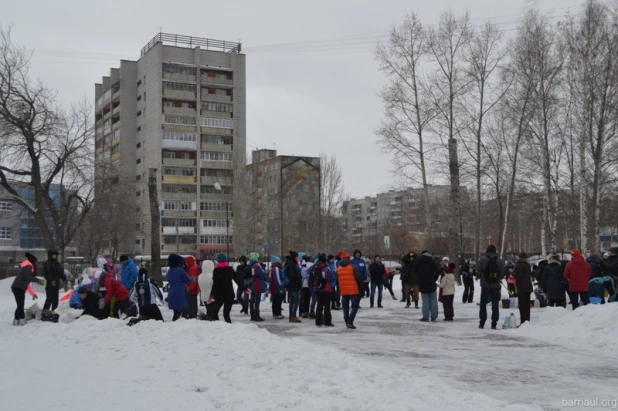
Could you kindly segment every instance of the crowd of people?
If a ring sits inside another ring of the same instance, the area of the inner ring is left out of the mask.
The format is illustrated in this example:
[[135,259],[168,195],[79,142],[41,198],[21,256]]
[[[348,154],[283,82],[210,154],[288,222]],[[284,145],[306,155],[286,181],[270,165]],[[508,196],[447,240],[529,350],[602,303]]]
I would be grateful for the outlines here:
[[[222,309],[224,321],[231,323],[230,313],[234,304],[240,304],[240,314],[249,315],[252,322],[264,321],[259,306],[269,297],[273,320],[285,319],[282,304],[288,303],[288,319],[290,323],[300,323],[305,319],[314,320],[317,327],[334,327],[332,312],[342,310],[346,328],[355,329],[355,321],[362,298],[369,299],[369,308],[381,308],[384,288],[397,300],[393,288],[394,272],[383,264],[378,254],[370,262],[358,249],[352,256],[340,250],[335,256],[319,252],[315,258],[301,252],[290,251],[286,257],[271,256],[269,268],[262,262],[258,252],[239,257],[235,270],[224,253],[218,254],[215,261],[207,260],[199,262],[192,256],[169,255],[167,262],[167,298],[150,277],[147,268],[138,268],[129,256],[121,255],[117,266],[110,257],[97,258],[97,267],[85,271],[69,297],[69,305],[97,319],[132,317],[128,325],[150,319],[164,321],[159,306],[166,302],[173,314],[172,321],[182,318],[217,321]],[[425,250],[420,253],[411,252],[402,256],[400,273],[402,298],[406,308],[422,308],[420,322],[438,321],[440,301],[445,322],[455,320],[454,298],[457,281],[455,274],[458,269],[464,287],[462,303],[474,303],[475,281],[480,283],[479,328],[484,328],[488,318],[487,306],[491,305],[491,328],[496,330],[499,319],[499,307],[504,287],[511,298],[517,298],[521,324],[530,320],[531,295],[541,294],[549,306],[567,307],[567,295],[573,308],[591,303],[605,303],[605,293],[611,295],[609,302],[616,299],[615,282],[618,278],[618,257],[615,249],[611,249],[601,258],[593,254],[585,260],[579,250],[572,250],[570,262],[563,261],[556,254],[536,265],[531,265],[525,252],[520,253],[515,262],[504,261],[497,255],[495,246],[490,245],[478,261],[466,260],[457,265],[445,257],[440,261]],[[50,251],[43,267],[44,282],[38,278],[36,257],[28,252],[12,285],[17,307],[13,325],[26,324],[24,309],[26,291],[35,299],[39,298],[29,284],[34,283],[45,284],[46,296],[43,312],[54,312],[58,306],[60,285],[68,281],[55,251]],[[200,305],[205,306],[205,313],[200,313]]]

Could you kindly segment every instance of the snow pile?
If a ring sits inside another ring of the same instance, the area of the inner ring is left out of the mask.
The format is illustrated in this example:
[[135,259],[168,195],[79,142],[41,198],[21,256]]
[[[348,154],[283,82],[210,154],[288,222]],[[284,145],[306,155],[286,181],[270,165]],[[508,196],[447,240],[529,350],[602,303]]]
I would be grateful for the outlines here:
[[519,329],[511,331],[518,335],[578,349],[609,348],[613,350],[618,339],[618,303],[610,303],[612,304],[596,305],[591,304],[581,307],[574,311],[557,307],[542,308],[543,314],[533,319],[533,323],[524,323]]

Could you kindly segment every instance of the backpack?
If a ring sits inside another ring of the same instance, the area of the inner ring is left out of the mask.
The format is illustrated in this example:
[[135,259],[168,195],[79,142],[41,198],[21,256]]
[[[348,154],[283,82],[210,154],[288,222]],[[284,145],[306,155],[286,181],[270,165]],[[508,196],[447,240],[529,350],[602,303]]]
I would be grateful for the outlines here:
[[497,284],[498,282],[500,270],[497,261],[497,256],[493,256],[495,257],[490,257],[484,274],[486,281],[490,284]]
[[311,273],[309,277],[309,285],[317,290],[323,289],[325,281],[323,277],[322,272],[323,265],[317,262],[313,267]]

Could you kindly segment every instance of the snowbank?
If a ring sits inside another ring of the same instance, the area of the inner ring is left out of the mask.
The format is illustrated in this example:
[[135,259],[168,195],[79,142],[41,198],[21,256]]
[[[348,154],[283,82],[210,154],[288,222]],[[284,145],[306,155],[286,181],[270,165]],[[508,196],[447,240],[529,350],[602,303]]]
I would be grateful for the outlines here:
[[543,308],[543,315],[539,316],[533,323],[524,323],[519,329],[510,331],[522,336],[579,349],[608,348],[615,349],[615,345],[618,338],[618,303],[595,305],[590,304],[573,311],[569,309],[554,307]]

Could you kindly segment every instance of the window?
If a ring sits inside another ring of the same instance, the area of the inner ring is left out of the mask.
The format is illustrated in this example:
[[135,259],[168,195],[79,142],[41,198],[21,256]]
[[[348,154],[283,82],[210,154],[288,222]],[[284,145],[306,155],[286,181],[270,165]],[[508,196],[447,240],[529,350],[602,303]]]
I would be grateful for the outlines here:
[[136,181],[140,181],[141,179],[141,175],[137,175],[136,177]]
[[184,65],[169,63],[163,63],[163,72],[166,73],[185,75],[195,76],[197,72],[195,67],[188,66]]
[[204,235],[200,236],[200,243],[203,244],[228,244],[228,238],[231,245],[233,242],[232,236],[220,235]]
[[164,140],[177,141],[196,142],[198,136],[194,133],[180,132],[174,132],[164,131],[163,134],[162,139]]
[[170,115],[165,115],[164,118],[164,123],[173,124],[195,125],[196,125],[196,119],[197,118],[188,116]]
[[227,90],[221,89],[215,89],[215,95],[223,95],[223,96],[227,95]]
[[230,186],[223,186],[222,185],[221,190],[214,189],[216,188],[212,185],[202,185],[200,188],[202,194],[211,194],[220,195],[224,194],[227,195],[232,194],[232,187]]
[[10,211],[12,208],[12,203],[7,201],[0,201],[0,211]]
[[176,157],[176,153],[174,152],[167,151],[163,151],[163,158],[166,159],[175,159]]
[[180,218],[163,218],[162,221],[162,226],[167,227],[195,227],[196,225],[196,220],[194,219]]
[[[135,244],[138,245],[142,244],[140,243],[142,242],[138,239],[139,240],[135,240]],[[138,225],[138,230],[139,228],[139,223]]]
[[177,237],[175,236],[164,236],[163,240],[164,244],[169,245],[179,244],[188,245],[195,245],[195,236],[189,236],[181,235]]
[[137,191],[136,194],[137,197],[140,197],[141,195],[141,191]]
[[190,154],[186,152],[182,152],[181,155],[181,159],[187,160],[192,158],[191,157]]
[[137,159],[136,162],[136,164],[140,164],[141,163],[141,159]]
[[209,118],[201,118],[201,125],[207,127],[212,127],[232,129],[234,128],[233,120],[229,119]]
[[226,203],[222,202],[201,202],[200,205],[200,210],[203,211],[226,211]]
[[140,132],[141,130],[141,126],[137,127],[137,132]]
[[234,139],[230,136],[226,136],[208,135],[201,135],[201,142],[205,144],[229,145],[231,145],[233,140]]
[[182,176],[195,176],[195,169],[189,168],[183,168],[179,167],[171,168],[167,167],[169,168],[163,168],[163,172],[162,173],[163,175]]
[[11,227],[0,227],[0,240],[9,240],[12,238],[11,235]]
[[164,209],[167,210],[189,210],[189,211],[193,210],[192,203],[193,202],[187,201],[165,201],[164,204]]
[[174,100],[164,100],[163,105],[164,107],[185,108],[190,109],[194,109],[196,106],[195,102],[178,101]]
[[229,103],[207,102],[202,102],[201,107],[202,105],[202,110],[205,110],[221,112],[233,112],[233,104]]
[[168,184],[162,184],[162,191],[166,193],[181,194],[197,194],[197,187],[194,185],[169,184]]
[[142,80],[139,80],[137,83],[137,87],[138,87],[142,84]]
[[228,89],[219,89],[210,87],[208,88],[205,87],[201,88],[201,99],[206,100],[208,99],[207,94],[208,95],[232,96],[231,95],[232,90]]
[[203,151],[199,154],[202,160],[211,161],[216,161],[231,162],[232,160],[232,153],[222,152],[213,152]]
[[142,98],[141,94],[137,96],[137,101],[140,101]]
[[139,148],[137,149],[141,148],[141,143],[138,143],[136,146],[136,148]]
[[167,81],[163,81],[163,89],[166,90],[178,91],[191,92],[195,93],[197,89],[195,84],[185,83],[173,82]]
[[141,110],[137,112],[137,117],[141,116],[142,113]]
[[206,220],[202,220],[202,227],[227,227],[227,224],[229,220],[225,219],[204,219]]

